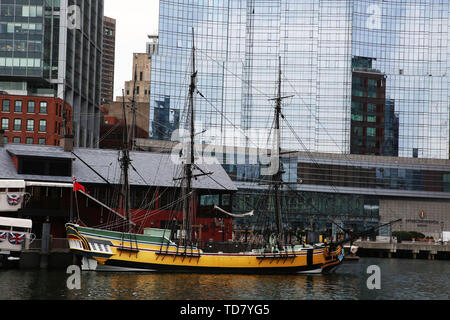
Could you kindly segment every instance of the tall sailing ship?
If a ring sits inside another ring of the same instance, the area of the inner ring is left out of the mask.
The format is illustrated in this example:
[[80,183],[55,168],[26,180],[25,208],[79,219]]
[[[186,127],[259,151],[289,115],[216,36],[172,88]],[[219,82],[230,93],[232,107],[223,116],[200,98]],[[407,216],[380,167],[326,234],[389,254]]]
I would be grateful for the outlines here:
[[[195,130],[194,123],[194,96],[197,92],[197,72],[195,64],[195,47],[193,43],[192,54],[192,70],[189,91],[189,146],[183,153],[184,158],[182,174],[181,198],[183,203],[183,216],[180,230],[147,228],[141,233],[136,233],[130,214],[130,191],[128,178],[131,161],[130,156],[131,144],[127,130],[124,135],[124,146],[120,158],[122,173],[121,208],[120,213],[115,212],[126,220],[125,228],[119,231],[85,227],[71,222],[66,225],[67,236],[70,248],[74,254],[81,257],[84,270],[136,270],[166,272],[233,273],[254,274],[277,274],[322,273],[332,271],[344,261],[344,242],[308,245],[303,243],[296,244],[287,238],[282,221],[281,191],[284,184],[281,165],[269,183],[273,190],[276,227],[257,247],[247,246],[248,250],[241,252],[223,246],[215,251],[199,247],[194,223],[198,208],[194,204],[196,200],[196,191],[192,182],[200,176],[210,175],[195,164],[194,147]],[[281,57],[278,90],[275,112],[275,152],[280,160],[281,154],[280,119],[282,113],[281,77]],[[214,209],[237,218],[252,214],[237,215],[229,213],[216,205]],[[91,198],[76,181],[74,192],[80,192]],[[124,119],[126,124],[125,107],[124,101]],[[135,111],[133,98],[132,110]]]

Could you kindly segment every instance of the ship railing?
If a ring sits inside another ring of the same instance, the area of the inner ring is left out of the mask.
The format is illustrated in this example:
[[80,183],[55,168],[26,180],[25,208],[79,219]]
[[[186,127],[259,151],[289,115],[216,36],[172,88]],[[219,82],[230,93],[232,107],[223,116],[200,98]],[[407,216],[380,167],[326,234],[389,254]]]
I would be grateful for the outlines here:
[[178,256],[182,257],[199,258],[201,257],[201,250],[198,248],[191,245],[185,246],[176,245],[176,251],[169,251],[169,247],[170,247],[169,243],[168,243],[165,250],[163,249],[163,245],[160,246],[160,251],[156,253],[159,255],[166,256]]
[[[295,252],[295,248],[293,245],[284,247],[283,250],[279,250],[278,252],[269,252],[263,251],[261,255],[257,256],[258,259],[291,259],[295,258],[300,255],[299,254],[296,250]],[[291,249],[291,251],[289,250],[289,246]]]

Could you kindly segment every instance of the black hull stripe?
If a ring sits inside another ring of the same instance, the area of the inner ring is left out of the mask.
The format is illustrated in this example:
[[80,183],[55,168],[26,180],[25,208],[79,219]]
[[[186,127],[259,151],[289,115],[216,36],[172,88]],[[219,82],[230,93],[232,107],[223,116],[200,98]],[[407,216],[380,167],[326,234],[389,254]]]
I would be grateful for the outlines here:
[[304,272],[316,270],[321,268],[321,264],[307,266],[276,268],[242,268],[198,267],[187,266],[165,265],[143,263],[139,263],[115,260],[108,260],[104,265],[109,266],[139,269],[155,270],[156,272],[193,273],[224,274],[295,274],[299,272]]

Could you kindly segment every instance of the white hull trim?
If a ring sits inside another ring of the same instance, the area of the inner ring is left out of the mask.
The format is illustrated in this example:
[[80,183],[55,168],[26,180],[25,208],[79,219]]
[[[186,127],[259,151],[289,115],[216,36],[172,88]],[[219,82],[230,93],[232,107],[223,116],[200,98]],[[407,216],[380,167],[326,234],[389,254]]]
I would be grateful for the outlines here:
[[140,272],[153,273],[157,271],[158,270],[145,269],[129,268],[113,266],[102,265],[98,265],[96,270],[94,271],[101,272]]
[[98,264],[96,260],[84,257],[83,256],[82,261],[81,269],[84,271],[106,272],[149,272],[153,273],[157,271],[158,270],[146,269],[133,268],[121,267],[104,265]]
[[298,274],[322,274],[322,270],[321,268],[317,268],[319,269],[315,269],[306,271],[300,271],[296,273]]

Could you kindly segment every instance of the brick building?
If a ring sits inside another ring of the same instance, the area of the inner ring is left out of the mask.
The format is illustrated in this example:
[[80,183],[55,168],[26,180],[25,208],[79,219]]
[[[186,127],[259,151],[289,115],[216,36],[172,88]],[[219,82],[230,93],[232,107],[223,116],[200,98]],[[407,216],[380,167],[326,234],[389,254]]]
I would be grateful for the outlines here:
[[58,146],[60,143],[60,138],[65,134],[72,134],[72,107],[66,103],[63,107],[63,100],[58,98],[37,96],[0,95],[0,129],[4,130],[4,143],[38,144]]
[[[12,95],[35,96],[44,96],[58,98],[67,102],[73,109],[72,119],[74,142],[77,147],[98,147],[100,127],[100,119],[102,71],[104,0],[76,1],[36,1],[0,1],[0,90]],[[55,141],[53,137],[49,137],[52,145]],[[69,19],[79,17],[83,19]],[[16,136],[16,141],[21,137]]]

